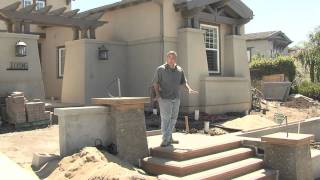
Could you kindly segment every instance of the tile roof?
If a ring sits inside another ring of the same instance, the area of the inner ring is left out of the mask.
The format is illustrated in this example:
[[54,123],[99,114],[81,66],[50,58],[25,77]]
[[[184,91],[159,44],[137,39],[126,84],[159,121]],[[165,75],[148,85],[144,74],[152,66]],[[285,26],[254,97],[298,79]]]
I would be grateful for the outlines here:
[[271,37],[275,34],[280,32],[282,31],[266,31],[268,32],[263,32],[253,33],[245,34],[246,39],[249,40],[257,40],[261,39],[261,40],[270,38]]

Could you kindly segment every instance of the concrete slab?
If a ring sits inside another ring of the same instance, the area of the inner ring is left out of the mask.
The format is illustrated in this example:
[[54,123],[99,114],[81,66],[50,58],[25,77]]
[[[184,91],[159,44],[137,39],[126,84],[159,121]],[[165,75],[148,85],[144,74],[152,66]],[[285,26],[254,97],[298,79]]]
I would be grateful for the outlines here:
[[311,151],[312,165],[313,169],[314,179],[320,178],[320,150],[318,150],[312,149]]
[[[166,149],[187,150],[193,150],[210,146],[227,141],[236,140],[240,140],[243,138],[242,137],[230,135],[229,134],[218,136],[213,136],[198,134],[193,134],[177,133],[173,133],[173,138],[179,141],[179,144],[172,144],[172,146],[164,147]],[[158,135],[154,136],[150,136],[146,139],[148,139],[148,147],[150,148],[154,148],[159,147],[162,140],[162,135]]]
[[3,180],[9,179],[12,180],[22,180],[20,179],[27,180],[39,180],[39,178],[35,175],[30,172],[29,172],[21,167],[17,164],[4,155],[5,154],[0,153],[0,179]]
[[142,104],[150,102],[150,98],[148,97],[116,97],[112,98],[92,98],[92,104],[97,105],[123,105],[138,104]]
[[289,145],[295,145],[310,144],[311,141],[314,140],[314,135],[310,134],[304,134],[288,133],[288,136],[287,133],[280,132],[280,133],[271,134],[266,136],[261,137],[262,142],[263,141],[267,141],[267,142],[272,144]]

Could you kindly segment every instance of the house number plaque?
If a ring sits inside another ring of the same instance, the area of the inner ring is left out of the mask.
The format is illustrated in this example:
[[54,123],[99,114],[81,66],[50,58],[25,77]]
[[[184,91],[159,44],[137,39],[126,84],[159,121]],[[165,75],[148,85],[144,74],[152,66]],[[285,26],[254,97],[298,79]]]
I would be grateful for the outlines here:
[[28,63],[22,62],[12,62],[11,61],[10,66],[7,70],[28,70],[29,66],[28,68]]

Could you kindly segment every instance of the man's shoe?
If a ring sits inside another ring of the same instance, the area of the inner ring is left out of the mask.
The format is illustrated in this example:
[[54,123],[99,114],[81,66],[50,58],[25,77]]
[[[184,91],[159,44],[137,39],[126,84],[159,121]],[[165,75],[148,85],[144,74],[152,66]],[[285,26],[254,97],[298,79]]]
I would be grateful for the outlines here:
[[179,144],[179,141],[172,138],[171,139],[170,143],[175,144]]
[[169,146],[169,143],[163,141],[160,146],[162,147],[166,147]]

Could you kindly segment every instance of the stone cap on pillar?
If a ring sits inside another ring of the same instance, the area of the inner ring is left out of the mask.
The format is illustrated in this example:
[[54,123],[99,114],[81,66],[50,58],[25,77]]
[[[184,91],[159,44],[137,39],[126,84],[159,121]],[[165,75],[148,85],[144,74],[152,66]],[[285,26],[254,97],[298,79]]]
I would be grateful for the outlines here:
[[264,136],[261,137],[261,141],[263,141],[271,144],[275,144],[292,146],[296,146],[301,145],[310,144],[310,142],[314,140],[314,135],[310,134],[303,134],[289,133],[288,137],[287,138],[287,133],[281,132],[279,133],[277,133]]
[[92,104],[97,105],[109,105],[114,106],[129,105],[142,104],[150,102],[150,98],[148,97],[115,97],[111,98],[91,98]]

